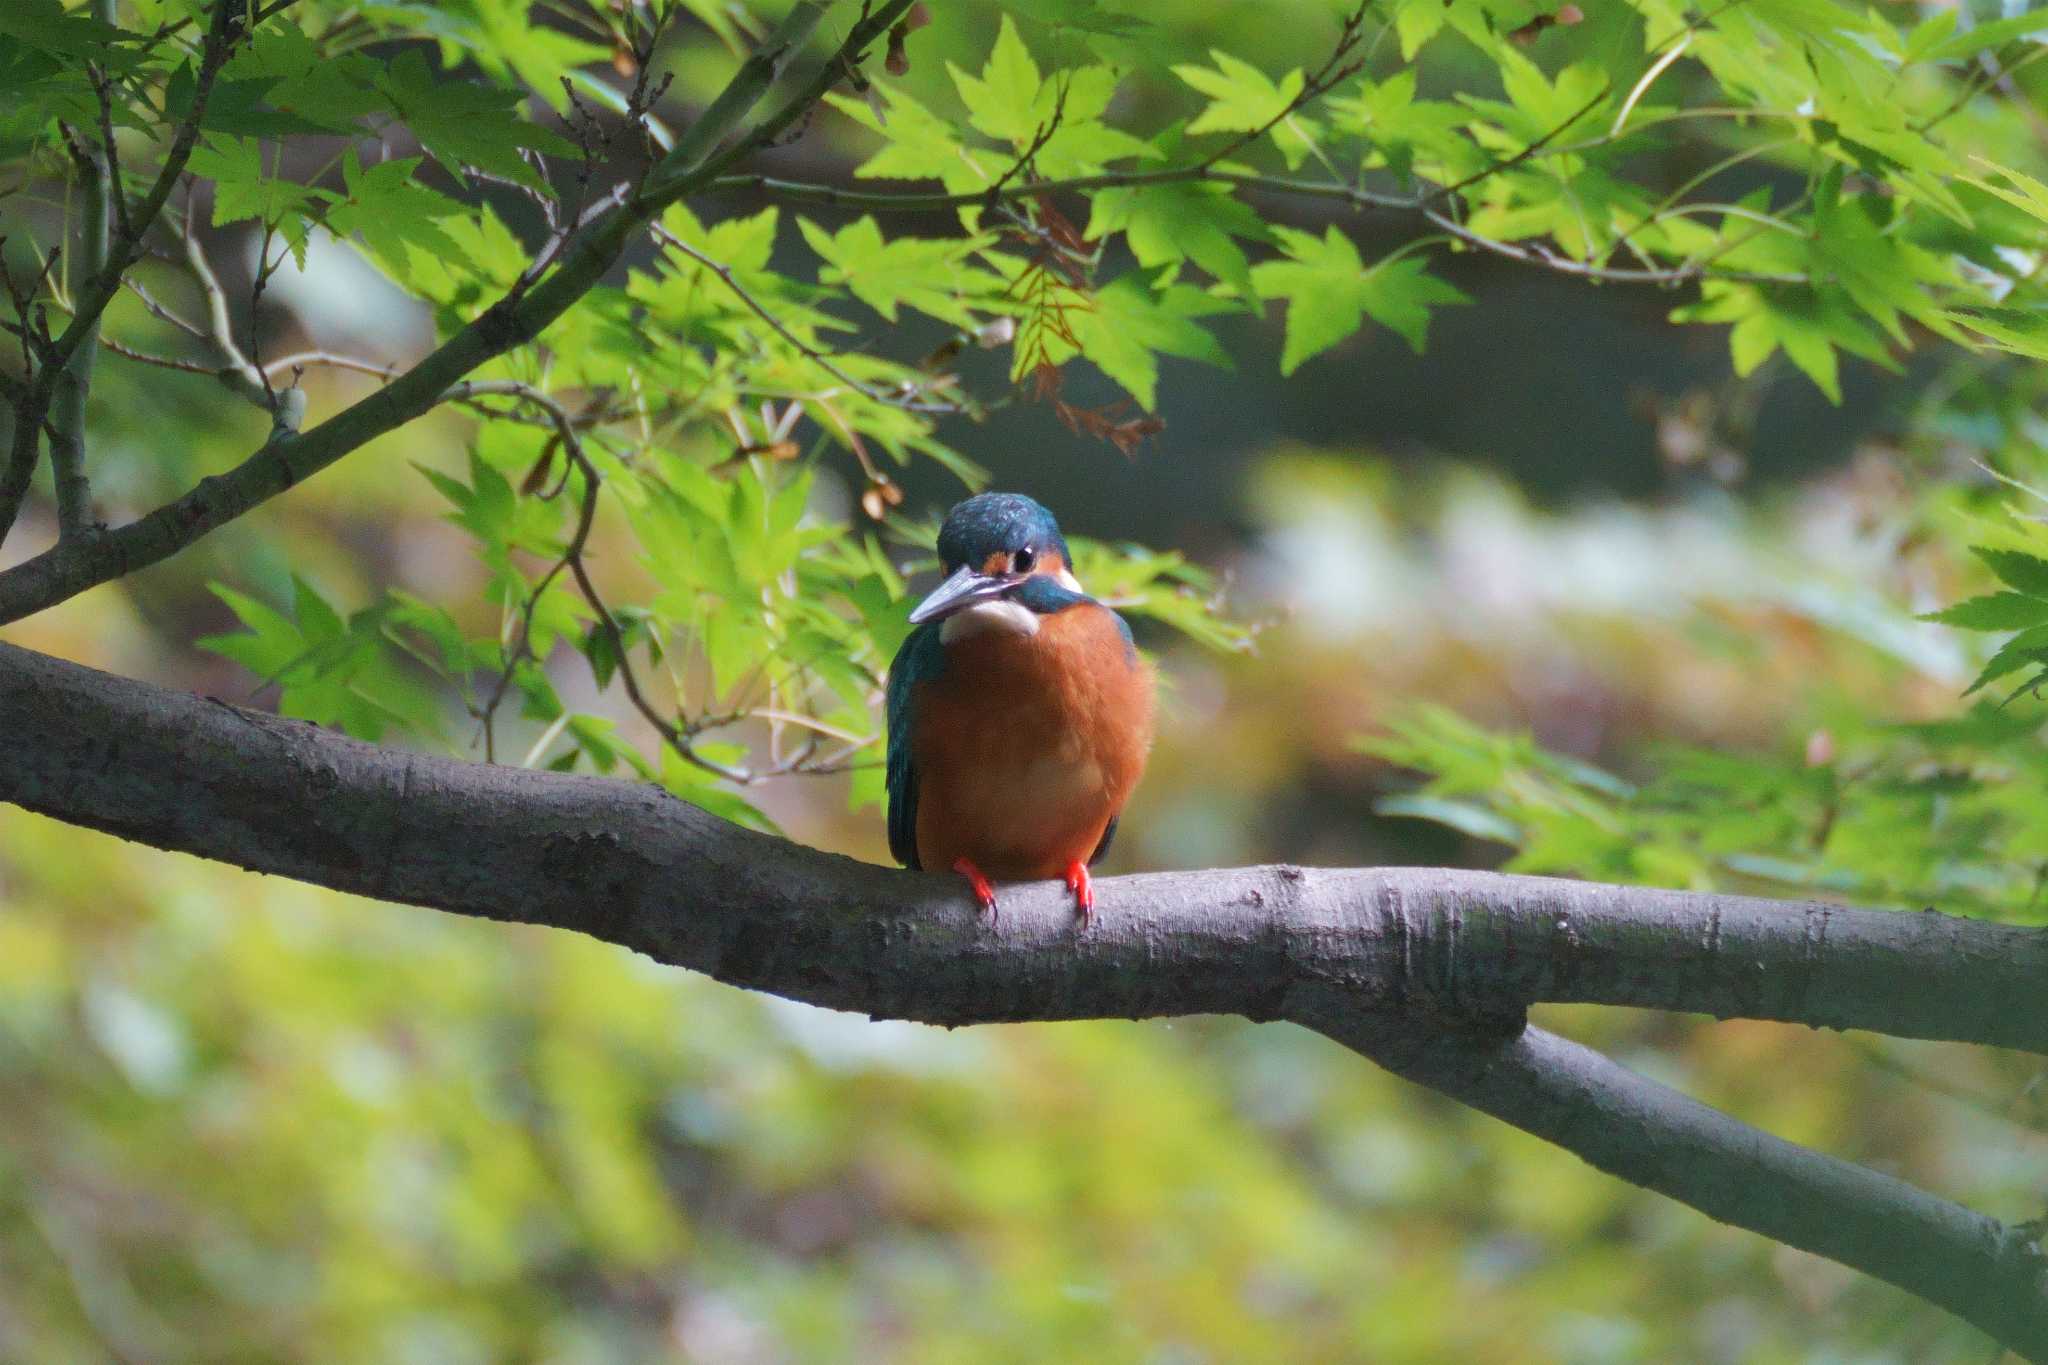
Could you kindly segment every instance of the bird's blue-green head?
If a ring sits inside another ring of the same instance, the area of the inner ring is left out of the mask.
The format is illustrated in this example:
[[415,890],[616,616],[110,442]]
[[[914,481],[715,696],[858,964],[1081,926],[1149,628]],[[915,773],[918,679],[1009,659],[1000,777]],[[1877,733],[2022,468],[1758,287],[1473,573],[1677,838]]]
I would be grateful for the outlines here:
[[1080,599],[1080,586],[1071,573],[1069,549],[1052,514],[1039,502],[1018,493],[983,493],[956,504],[943,523],[936,546],[948,578],[912,611],[910,621],[916,624],[948,618],[984,603],[1015,602],[1041,614]]

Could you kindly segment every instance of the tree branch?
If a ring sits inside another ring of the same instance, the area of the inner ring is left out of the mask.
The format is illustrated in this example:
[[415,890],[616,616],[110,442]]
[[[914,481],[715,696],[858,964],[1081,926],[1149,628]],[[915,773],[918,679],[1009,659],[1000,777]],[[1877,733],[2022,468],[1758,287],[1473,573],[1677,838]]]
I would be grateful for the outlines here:
[[2048,1360],[2048,1273],[2031,1235],[1895,1179],[1761,1132],[1621,1066],[1603,1055],[1532,1026],[1502,1045],[1477,1044],[1455,1032],[1428,1033],[1338,1009],[1317,1029],[1398,1073],[1573,1152],[1601,1171],[1675,1197],[1710,1216],[1869,1273],[1945,1307],[2030,1361]]
[[48,348],[47,311],[40,301],[47,293],[52,269],[63,248],[54,246],[47,255],[34,251],[38,271],[28,285],[18,284],[6,262],[4,238],[0,238],[0,281],[17,321],[0,325],[17,338],[23,379],[10,387],[9,399],[16,431],[4,466],[0,466],[0,544],[13,526],[24,503],[40,453],[43,410],[36,381],[42,373]]
[[161,689],[0,644],[0,732],[33,740],[0,746],[0,800],[127,838],[395,902],[576,930],[727,982],[832,1007],[945,1024],[1227,1012],[1312,1027],[1396,1071],[1570,1150],[1594,1165],[1725,1220],[1886,1279],[1960,1315],[2029,1359],[2048,1361],[2048,1266],[2026,1233],[1889,1177],[1771,1137],[1522,1022],[1528,1004],[1550,1000],[1645,1005],[2048,1050],[2048,935],[1967,919],[1445,870],[1256,868],[1118,878],[1098,884],[1103,913],[1082,933],[1057,883],[1013,887],[1000,925],[988,926],[952,878],[888,871],[739,829],[646,785],[460,762],[365,745],[307,724]]
[[[51,403],[50,454],[60,542],[76,540],[92,526],[90,485],[86,469],[86,411],[98,341],[98,318],[88,320],[57,377]],[[81,144],[75,155],[83,212],[69,261],[82,288],[98,286],[108,265],[112,243],[110,216],[118,218],[124,243],[134,239],[121,180],[114,130],[111,77],[94,66],[88,68],[98,102],[101,143],[97,152]],[[111,27],[116,21],[114,0],[94,0],[94,17]]]
[[[104,201],[99,207],[102,246],[97,268],[82,273],[74,293],[72,323],[38,355],[39,366],[17,408],[6,493],[11,494],[17,474],[24,489],[43,429],[55,403],[83,405],[83,384],[74,363],[96,338],[100,316],[121,287],[122,277],[143,252],[143,237],[162,210],[193,149],[215,80],[234,48],[245,6],[237,0],[216,0],[194,85],[191,107],[178,126],[155,182],[133,210],[123,203],[117,215],[123,229],[106,242]],[[77,466],[82,457],[68,441],[60,419],[52,445],[52,460],[58,483],[60,530],[65,524],[66,499],[78,502],[85,496]],[[60,541],[59,550],[83,550],[99,544],[99,538],[76,534],[85,528],[81,520]],[[0,496],[0,536],[10,527],[16,507]],[[108,187],[114,195],[125,193],[119,184]],[[74,505],[73,518],[85,515]],[[78,436],[82,443],[82,414]]]
[[[1599,282],[1676,286],[1707,278],[1750,283],[1806,283],[1808,275],[1786,272],[1771,273],[1712,269],[1702,263],[1686,262],[1667,269],[1616,268],[1578,260],[1537,245],[1505,241],[1478,234],[1432,204],[1440,197],[1434,192],[1420,196],[1389,195],[1345,183],[1243,173],[1196,164],[1150,171],[1117,171],[1054,179],[1033,179],[966,192],[870,191],[792,181],[759,174],[724,176],[703,187],[709,192],[753,191],[771,198],[821,203],[876,212],[931,212],[950,208],[989,207],[1064,192],[1182,183],[1208,183],[1285,196],[1336,201],[1358,209],[1413,213],[1469,246],[1530,265]],[[1498,166],[1460,183],[1471,184],[1498,170]]]
[[207,337],[227,364],[217,372],[230,389],[268,411],[274,406],[268,376],[249,359],[234,339],[231,306],[225,290],[213,268],[193,224],[189,191],[182,220],[165,219],[184,246],[188,269],[207,300]]
[[377,437],[423,414],[477,366],[530,341],[600,282],[633,236],[669,204],[698,188],[735,159],[771,139],[839,79],[843,68],[910,6],[913,0],[886,0],[854,26],[825,67],[795,97],[721,154],[716,147],[765,95],[827,9],[825,0],[807,0],[794,8],[650,176],[649,184],[591,227],[555,270],[528,290],[525,281],[391,383],[308,431],[276,430],[266,444],[227,473],[208,477],[178,499],[125,526],[51,550],[0,574],[0,625],[168,557]]
[[803,341],[738,280],[733,270],[675,235],[658,222],[649,225],[656,240],[711,272],[749,309],[783,340],[833,378],[871,401],[925,415],[955,415],[968,411],[961,403],[921,398],[915,386],[906,383],[893,393],[874,387],[851,375],[822,350]]

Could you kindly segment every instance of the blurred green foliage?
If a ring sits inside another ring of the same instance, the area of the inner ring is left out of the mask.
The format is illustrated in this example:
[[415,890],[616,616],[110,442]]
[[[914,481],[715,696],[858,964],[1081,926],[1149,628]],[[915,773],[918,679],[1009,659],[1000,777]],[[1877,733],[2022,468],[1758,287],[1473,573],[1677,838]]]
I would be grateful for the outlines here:
[[[1253,364],[1381,401],[1356,358],[1375,330],[1412,348],[1502,301],[1444,277],[1477,255],[1578,282],[1664,286],[1674,321],[1725,329],[1653,430],[1675,495],[1658,507],[1537,510],[1496,477],[1342,449],[1270,451],[1221,494],[1236,522],[1188,527],[1189,553],[1076,538],[1079,576],[1139,623],[1168,678],[1167,729],[1118,851],[1129,866],[1265,859],[1498,861],[1537,870],[2039,917],[2048,821],[2036,688],[2048,667],[2048,560],[2030,490],[2044,487],[2044,20],[1929,2],[1874,10],[1829,0],[1565,7],[1522,0],[1390,0],[1346,30],[1347,6],[939,5],[893,68],[841,85],[799,143],[686,206],[532,348],[490,363],[466,393],[156,571],[18,626],[21,641],[389,741],[657,781],[726,816],[879,858],[875,698],[945,497],[990,479],[1044,493],[1067,477],[1046,449],[992,450],[974,422],[1025,406],[1140,467],[1157,506],[1073,509],[1108,528],[1194,491],[1150,446],[1178,381],[1228,396]],[[940,1032],[824,1015],[682,977],[575,939],[352,902],[59,828],[9,809],[0,839],[0,1358],[480,1361],[797,1360],[1978,1361],[1984,1345],[1916,1301],[1643,1195],[1293,1032],[1221,1021]],[[259,446],[270,419],[215,381],[230,341],[329,416],[514,290],[551,233],[674,140],[771,17],[692,0],[643,52],[653,8],[635,2],[298,3],[263,25],[228,65],[170,217],[214,257],[217,300],[169,235],[112,307],[89,419],[94,490],[112,515],[145,510]],[[2047,1146],[2038,1074],[2014,1057],[1561,1010],[1549,1021],[1756,1123],[2015,1219],[2037,1215]],[[17,280],[78,218],[70,142],[98,127],[98,69],[132,192],[193,97],[191,0],[122,0],[112,29],[65,0],[0,5],[0,223]],[[1780,372],[1841,400],[1858,368],[1910,362],[1925,385],[1896,432],[1806,490],[1743,488],[1742,396]],[[1483,405],[1505,356],[1475,354],[1462,404]],[[80,283],[61,260],[42,293],[58,325]],[[618,117],[671,76],[642,133]],[[40,501],[6,548],[49,533]]]

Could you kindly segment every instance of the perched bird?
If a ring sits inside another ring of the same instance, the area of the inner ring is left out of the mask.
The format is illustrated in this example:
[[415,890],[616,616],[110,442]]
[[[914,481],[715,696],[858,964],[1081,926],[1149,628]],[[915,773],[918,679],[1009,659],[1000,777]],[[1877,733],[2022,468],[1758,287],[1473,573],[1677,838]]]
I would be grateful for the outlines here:
[[1022,494],[984,493],[957,504],[943,523],[937,546],[947,577],[909,616],[915,627],[892,662],[888,684],[888,827],[892,854],[911,869],[951,870],[967,878],[984,912],[996,913],[993,880],[1065,879],[1085,926],[1095,903],[1088,867],[1108,851],[1122,807],[1142,774],[1152,735],[1154,680],[1120,615],[1084,593],[1071,568],[1067,545],[1050,511]]

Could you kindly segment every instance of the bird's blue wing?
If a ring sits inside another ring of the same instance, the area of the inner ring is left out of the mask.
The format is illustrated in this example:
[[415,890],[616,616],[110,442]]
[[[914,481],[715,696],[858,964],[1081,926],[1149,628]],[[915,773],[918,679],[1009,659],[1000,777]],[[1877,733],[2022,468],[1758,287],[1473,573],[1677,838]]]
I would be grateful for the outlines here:
[[912,869],[921,869],[916,844],[918,777],[912,753],[912,695],[914,683],[934,680],[942,674],[946,660],[938,622],[918,626],[901,645],[890,667],[886,696],[888,833],[891,852],[898,862]]
[[1096,848],[1088,860],[1090,867],[1099,864],[1109,851],[1116,835],[1120,818],[1120,814],[1109,819]]
[[[1123,617],[1112,609],[1104,607],[1118,628],[1124,645],[1128,664],[1135,668],[1138,663],[1138,656],[1133,635],[1129,626]],[[1109,820],[1095,850],[1088,859],[1090,867],[1098,864],[1108,853],[1117,833],[1120,813]]]

